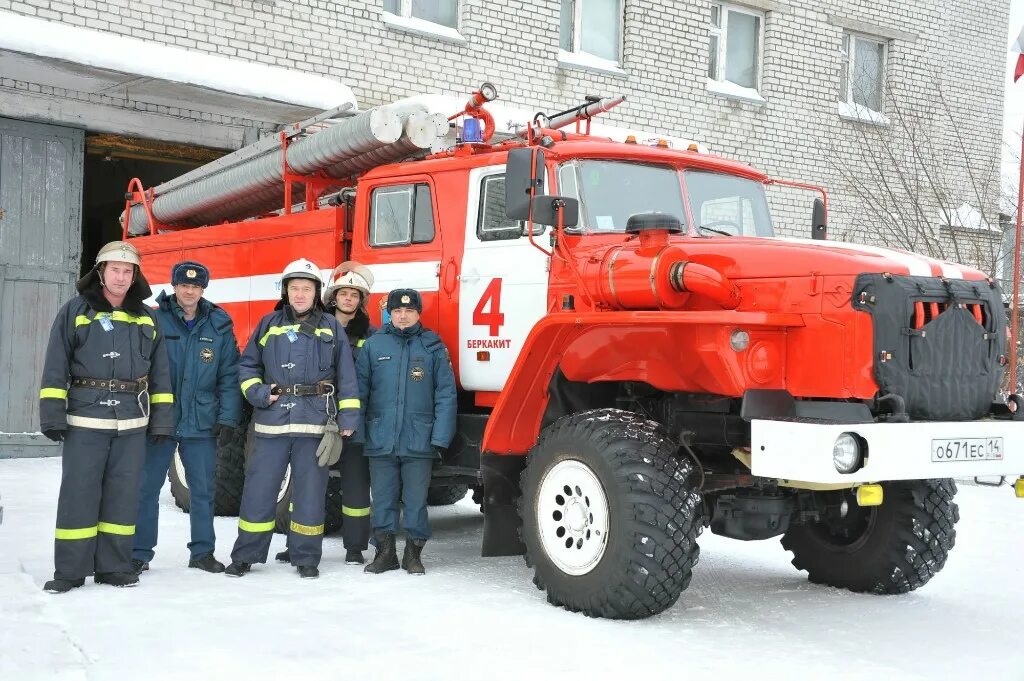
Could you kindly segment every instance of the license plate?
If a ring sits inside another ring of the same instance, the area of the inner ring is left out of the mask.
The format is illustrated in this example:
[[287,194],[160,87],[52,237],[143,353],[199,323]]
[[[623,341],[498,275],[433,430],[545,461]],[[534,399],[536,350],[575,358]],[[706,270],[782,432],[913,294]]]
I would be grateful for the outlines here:
[[985,438],[932,439],[931,458],[932,462],[973,461],[978,460],[1003,460],[1003,438],[999,437]]

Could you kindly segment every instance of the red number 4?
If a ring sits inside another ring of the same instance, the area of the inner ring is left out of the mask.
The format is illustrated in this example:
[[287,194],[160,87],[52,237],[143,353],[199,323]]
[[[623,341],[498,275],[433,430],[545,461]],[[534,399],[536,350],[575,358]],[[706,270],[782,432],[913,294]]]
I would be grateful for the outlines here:
[[[472,322],[474,325],[489,326],[489,336],[498,336],[500,327],[504,324],[504,314],[500,312],[501,290],[502,278],[493,278],[486,288],[483,293],[473,312]],[[489,305],[489,311],[484,310]]]

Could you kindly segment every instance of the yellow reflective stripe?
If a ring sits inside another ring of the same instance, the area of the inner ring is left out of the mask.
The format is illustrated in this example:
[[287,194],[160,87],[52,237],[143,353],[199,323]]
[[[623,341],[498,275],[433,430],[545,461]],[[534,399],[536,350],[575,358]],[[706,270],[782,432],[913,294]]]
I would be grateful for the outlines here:
[[361,405],[359,398],[350,398],[346,399],[339,400],[338,405],[338,410],[345,409],[359,409]]
[[126,536],[130,536],[135,534],[135,525],[125,525],[103,522],[98,522],[98,531],[111,534]]
[[275,525],[275,521],[273,520],[265,522],[252,522],[239,518],[239,522],[238,525],[241,530],[254,533],[263,532],[270,532],[274,530]]
[[370,515],[371,510],[369,507],[363,508],[353,508],[342,505],[342,511],[343,515],[354,517],[364,517]]
[[257,433],[272,434],[276,435],[292,433],[315,434],[324,434],[324,425],[302,424],[292,424],[276,426],[266,425],[257,423],[254,428]]
[[169,393],[153,393],[150,397],[150,404],[157,404],[166,403],[171,404],[174,402],[174,398],[173,394]]
[[42,388],[40,391],[40,398],[66,399],[67,395],[67,390],[58,388]]
[[356,347],[361,348],[365,343],[365,339],[359,339],[356,344]]
[[[289,330],[297,332],[300,325],[294,323],[293,325],[277,326],[271,326],[259,341],[259,345],[265,346],[269,337],[284,334]],[[333,336],[333,331],[328,328],[318,328],[314,330],[316,335],[326,335]]]
[[114,321],[118,321],[128,323],[133,323],[142,325],[155,326],[152,318],[146,315],[135,316],[122,311],[115,311],[111,313],[103,312],[97,313],[93,319],[85,315],[80,315],[76,316],[75,321],[76,326],[88,325],[93,321],[103,318],[108,318]]
[[325,526],[323,524],[316,526],[303,525],[291,520],[290,529],[294,532],[308,536],[314,536],[323,534]]
[[262,379],[258,377],[247,379],[247,380],[241,383],[241,390],[244,395],[249,388],[253,385],[262,383]]
[[62,540],[78,540],[92,538],[97,536],[98,526],[91,527],[72,529],[56,528],[55,533],[55,538]]

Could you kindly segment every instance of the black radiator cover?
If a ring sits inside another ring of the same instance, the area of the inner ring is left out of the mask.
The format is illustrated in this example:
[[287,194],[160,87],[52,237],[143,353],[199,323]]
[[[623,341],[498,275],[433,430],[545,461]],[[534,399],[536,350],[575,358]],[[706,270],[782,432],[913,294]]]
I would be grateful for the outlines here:
[[[972,420],[988,415],[1002,375],[1006,349],[1006,320],[1000,289],[994,282],[868,273],[857,276],[852,302],[854,308],[871,314],[873,319],[874,375],[882,393],[894,393],[904,398],[909,418],[925,420]],[[913,329],[914,305],[916,301],[948,303],[949,308],[919,329]],[[985,306],[985,327],[980,326],[970,311],[959,304],[978,304]]]

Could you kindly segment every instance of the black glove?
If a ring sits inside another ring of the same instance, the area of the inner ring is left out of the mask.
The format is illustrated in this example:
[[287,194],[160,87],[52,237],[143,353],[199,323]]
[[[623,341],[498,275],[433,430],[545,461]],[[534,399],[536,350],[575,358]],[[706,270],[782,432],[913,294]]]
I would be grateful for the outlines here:
[[169,436],[162,434],[156,434],[150,433],[147,438],[150,445],[158,445],[164,442]]
[[235,434],[235,427],[224,425],[217,423],[213,429],[213,434],[217,439],[217,443],[219,447],[224,447],[230,444],[234,440]]
[[65,437],[65,431],[61,430],[53,429],[42,431],[44,436],[48,439],[54,442],[62,442]]

